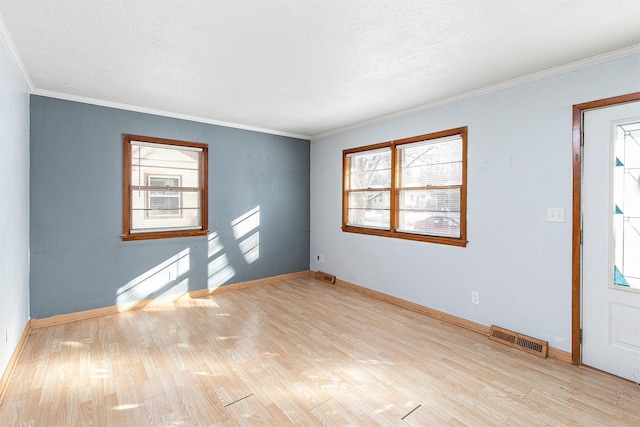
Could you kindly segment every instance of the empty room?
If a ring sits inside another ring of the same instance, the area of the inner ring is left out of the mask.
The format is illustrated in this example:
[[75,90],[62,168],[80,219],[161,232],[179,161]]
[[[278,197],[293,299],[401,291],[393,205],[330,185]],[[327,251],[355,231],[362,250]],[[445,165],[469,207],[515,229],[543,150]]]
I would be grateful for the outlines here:
[[0,0],[0,426],[316,426],[640,426],[640,4],[635,0],[126,0]]

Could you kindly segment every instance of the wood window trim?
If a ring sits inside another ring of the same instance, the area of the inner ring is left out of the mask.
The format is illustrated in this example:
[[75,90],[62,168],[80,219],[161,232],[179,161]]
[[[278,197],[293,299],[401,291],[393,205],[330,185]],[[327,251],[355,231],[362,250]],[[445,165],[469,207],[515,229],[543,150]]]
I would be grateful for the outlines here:
[[[447,130],[396,140],[343,150],[343,171],[342,230],[345,232],[425,242],[463,247],[467,246],[467,150],[468,128],[464,126]],[[456,135],[460,135],[462,140],[462,173],[460,191],[460,237],[456,238],[397,231],[399,223],[397,201],[399,196],[398,179],[399,170],[396,147],[416,142],[438,139]],[[348,224],[349,201],[349,159],[348,155],[363,152],[383,149],[389,148],[391,152],[391,168],[390,229],[382,229],[356,226]]]
[[[122,208],[123,226],[123,231],[121,237],[122,241],[129,241],[171,238],[204,236],[208,234],[208,145],[203,143],[185,141],[128,134],[123,134],[123,204]],[[200,174],[202,181],[200,200],[201,227],[197,229],[156,231],[148,232],[131,232],[131,190],[132,141],[143,142],[166,145],[177,147],[188,147],[202,149],[202,161]]]

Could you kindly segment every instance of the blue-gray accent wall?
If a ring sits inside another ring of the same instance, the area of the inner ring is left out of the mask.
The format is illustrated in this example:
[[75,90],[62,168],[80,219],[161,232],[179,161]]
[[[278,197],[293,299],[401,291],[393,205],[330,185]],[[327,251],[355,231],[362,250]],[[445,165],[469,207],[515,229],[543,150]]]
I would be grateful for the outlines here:
[[[310,196],[310,141],[304,140],[32,95],[30,111],[30,233],[31,255],[30,297],[32,319],[128,303],[137,299],[147,299],[307,270],[309,266]],[[125,133],[205,143],[209,145],[209,236],[124,242],[120,238],[122,230],[122,137]],[[252,219],[259,218],[259,224],[243,236],[234,235],[232,223],[246,214],[257,210]],[[247,256],[247,247],[241,243],[251,235],[260,245]]]

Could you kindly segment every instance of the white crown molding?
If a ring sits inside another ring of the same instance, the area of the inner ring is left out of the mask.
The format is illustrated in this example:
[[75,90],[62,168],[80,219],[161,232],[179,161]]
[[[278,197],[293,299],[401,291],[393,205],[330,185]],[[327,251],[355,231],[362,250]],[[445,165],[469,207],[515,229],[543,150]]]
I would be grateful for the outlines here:
[[640,44],[636,44],[631,46],[581,60],[528,75],[485,87],[461,94],[439,100],[413,108],[362,122],[337,129],[311,136],[310,139],[314,140],[341,133],[361,127],[366,125],[383,121],[393,118],[403,116],[440,106],[477,97],[513,87],[537,81],[572,71],[607,62],[640,53]]
[[69,94],[60,92],[37,89],[34,89],[31,93],[36,95],[88,104],[136,112],[202,123],[238,129],[275,135],[307,140],[311,139],[309,135],[298,134],[240,124],[184,114],[155,109],[134,105]]
[[355,129],[370,124],[456,102],[476,97],[536,81],[572,71],[640,53],[640,44],[634,45],[596,56],[496,84],[422,105],[417,107],[321,133],[313,135],[298,134],[269,129],[195,116],[110,101],[39,89],[35,88],[7,29],[4,21],[0,14],[0,38],[29,92],[36,95],[107,107],[185,120],[239,129],[308,140],[318,139]]
[[0,16],[0,40],[4,46],[8,53],[27,89],[31,94],[35,88],[16,48],[12,38],[1,15]]

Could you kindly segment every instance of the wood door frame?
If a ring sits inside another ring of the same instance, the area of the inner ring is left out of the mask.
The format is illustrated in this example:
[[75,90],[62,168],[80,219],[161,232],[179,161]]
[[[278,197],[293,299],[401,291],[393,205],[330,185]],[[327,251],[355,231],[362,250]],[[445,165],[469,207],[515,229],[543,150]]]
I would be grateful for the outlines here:
[[573,161],[573,191],[572,214],[572,329],[572,347],[571,362],[575,365],[581,364],[581,270],[581,235],[582,231],[581,224],[581,189],[582,167],[583,125],[583,112],[587,110],[611,106],[640,100],[640,92],[614,97],[573,105],[573,126],[572,139]]

